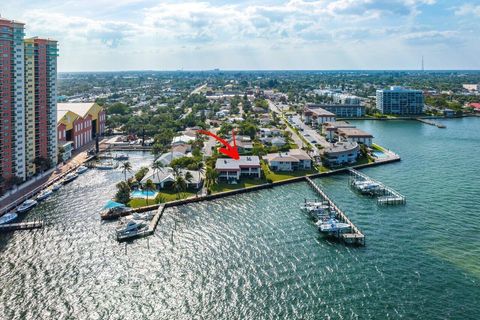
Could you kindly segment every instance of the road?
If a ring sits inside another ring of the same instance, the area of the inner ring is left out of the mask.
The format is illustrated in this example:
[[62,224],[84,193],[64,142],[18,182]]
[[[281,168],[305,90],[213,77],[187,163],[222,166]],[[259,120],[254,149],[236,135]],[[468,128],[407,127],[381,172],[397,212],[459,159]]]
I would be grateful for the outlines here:
[[[203,152],[205,157],[209,157],[212,156],[212,152],[213,150],[216,146],[217,141],[212,137],[210,136],[208,136],[208,140],[204,142]],[[216,128],[213,128],[209,130],[209,131],[215,134],[216,134],[217,130]]]

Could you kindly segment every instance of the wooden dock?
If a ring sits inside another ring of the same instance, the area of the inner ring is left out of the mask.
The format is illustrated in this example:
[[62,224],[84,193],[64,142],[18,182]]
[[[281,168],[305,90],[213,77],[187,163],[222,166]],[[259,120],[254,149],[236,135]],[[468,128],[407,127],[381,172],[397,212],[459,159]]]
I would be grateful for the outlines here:
[[350,183],[352,184],[357,181],[372,181],[380,186],[373,191],[372,190],[372,195],[377,196],[377,204],[382,205],[389,205],[406,204],[406,197],[401,194],[395,190],[372,178],[352,168],[349,169],[351,180],[350,178]]
[[31,221],[16,223],[12,223],[8,224],[0,225],[0,232],[6,232],[20,230],[28,230],[42,228],[44,223],[42,222],[44,221],[36,220],[35,221]]
[[336,206],[336,205],[309,177],[306,177],[306,180],[313,189],[321,196],[322,200],[327,202],[332,210],[335,211],[338,220],[339,220],[350,225],[351,229],[351,233],[345,233],[338,235],[345,243],[350,244],[365,245],[365,236],[358,227],[353,224],[343,211]]
[[149,224],[147,229],[144,230],[139,232],[126,235],[121,235],[117,234],[117,241],[121,242],[133,239],[138,238],[149,236],[154,234],[156,228],[161,218],[166,207],[165,204],[161,204],[158,208],[155,215],[153,217]]

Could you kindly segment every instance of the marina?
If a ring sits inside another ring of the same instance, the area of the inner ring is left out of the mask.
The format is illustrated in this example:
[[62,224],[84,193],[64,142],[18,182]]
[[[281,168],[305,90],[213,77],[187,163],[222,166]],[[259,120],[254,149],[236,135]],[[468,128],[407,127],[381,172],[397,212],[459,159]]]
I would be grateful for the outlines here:
[[355,189],[364,194],[377,197],[377,204],[382,205],[400,205],[406,203],[406,197],[401,194],[395,190],[387,186],[380,182],[375,180],[364,174],[352,168],[349,168],[350,178],[350,185]]
[[351,232],[343,233],[338,232],[333,235],[345,242],[345,243],[350,244],[365,245],[365,237],[358,227],[355,226],[346,215],[325,193],[313,180],[307,177],[306,179],[308,183],[318,194],[321,198],[321,200],[327,203],[332,211],[334,212],[338,220],[349,225],[351,229]]

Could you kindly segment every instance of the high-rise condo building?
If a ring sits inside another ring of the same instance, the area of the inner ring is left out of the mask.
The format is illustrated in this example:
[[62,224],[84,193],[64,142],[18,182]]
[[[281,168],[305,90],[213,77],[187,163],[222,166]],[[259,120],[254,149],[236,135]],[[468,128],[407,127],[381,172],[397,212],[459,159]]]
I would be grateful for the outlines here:
[[26,155],[27,177],[34,175],[37,171],[38,159],[47,159],[52,165],[56,164],[57,147],[56,130],[56,91],[57,59],[58,51],[56,41],[36,38],[25,39],[25,101],[26,145]]
[[39,171],[39,167],[53,166],[57,164],[56,119],[56,96],[57,62],[58,51],[56,41],[36,38],[24,39],[24,24],[17,22],[0,18],[0,178],[0,186],[11,180],[24,181]]
[[376,104],[377,108],[381,113],[386,114],[411,115],[419,114],[423,113],[424,101],[423,91],[419,90],[404,89],[403,87],[393,86],[388,89],[376,91]]

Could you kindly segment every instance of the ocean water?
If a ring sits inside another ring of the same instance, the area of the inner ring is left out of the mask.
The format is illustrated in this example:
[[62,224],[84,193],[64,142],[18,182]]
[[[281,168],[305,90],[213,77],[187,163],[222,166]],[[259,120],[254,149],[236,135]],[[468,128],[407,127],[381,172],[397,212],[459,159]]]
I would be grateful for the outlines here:
[[[366,247],[348,247],[321,236],[308,216],[298,209],[305,198],[314,198],[315,194],[305,182],[223,199],[167,209],[154,236],[119,245],[112,234],[116,223],[101,223],[98,212],[115,191],[115,183],[124,178],[121,171],[89,171],[29,213],[26,217],[41,217],[48,223],[42,230],[0,234],[0,319],[416,319],[477,319],[480,312],[480,187],[478,171],[480,164],[480,119],[445,120],[446,130],[412,121],[393,122],[371,121],[356,122],[358,126],[373,133],[376,141],[402,155],[402,162],[361,170],[407,196],[406,206],[378,207],[374,199],[356,194],[348,186],[348,175],[339,175],[315,180],[366,234]],[[148,155],[137,153],[130,155],[136,169],[152,161]]]

